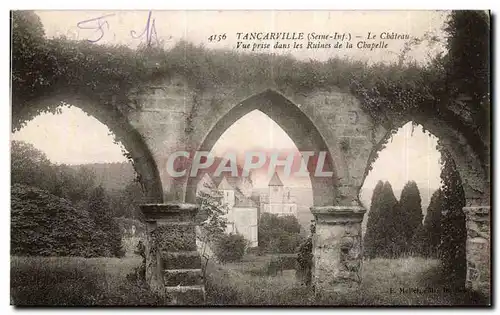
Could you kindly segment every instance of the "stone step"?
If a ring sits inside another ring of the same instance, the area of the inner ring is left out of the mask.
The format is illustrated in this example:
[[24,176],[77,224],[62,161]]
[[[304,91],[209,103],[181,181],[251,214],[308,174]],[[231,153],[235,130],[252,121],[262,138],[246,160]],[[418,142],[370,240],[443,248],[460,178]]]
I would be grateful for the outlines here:
[[193,285],[191,286],[169,286],[165,287],[166,293],[170,300],[170,303],[176,305],[199,305],[205,303],[205,289],[203,285]]
[[184,286],[199,285],[203,284],[202,271],[201,269],[171,269],[169,270],[164,270],[164,282],[166,286],[175,286],[179,285]]
[[187,251],[169,252],[163,251],[162,256],[163,270],[182,269],[201,269],[202,264],[201,263],[201,257],[197,250],[192,251]]

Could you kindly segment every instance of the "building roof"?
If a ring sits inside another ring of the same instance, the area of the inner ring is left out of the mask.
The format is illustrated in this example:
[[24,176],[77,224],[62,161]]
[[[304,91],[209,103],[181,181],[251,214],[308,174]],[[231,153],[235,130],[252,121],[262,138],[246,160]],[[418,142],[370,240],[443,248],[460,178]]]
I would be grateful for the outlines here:
[[252,200],[248,198],[244,198],[240,199],[237,198],[235,203],[235,207],[250,208],[257,208],[257,204]]
[[235,190],[234,187],[229,184],[226,178],[227,177],[223,177],[222,181],[219,183],[218,188],[220,190]]
[[278,172],[275,172],[268,185],[269,186],[283,186],[283,184],[277,173]]

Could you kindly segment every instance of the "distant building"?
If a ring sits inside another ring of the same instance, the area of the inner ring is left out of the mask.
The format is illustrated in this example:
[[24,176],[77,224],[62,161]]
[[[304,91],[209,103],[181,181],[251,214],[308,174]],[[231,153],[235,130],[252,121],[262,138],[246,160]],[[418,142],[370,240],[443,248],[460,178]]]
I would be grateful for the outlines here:
[[260,205],[261,213],[271,213],[280,216],[292,215],[297,217],[297,205],[295,199],[291,194],[289,189],[284,186],[281,180],[276,172],[275,172],[268,185],[268,194],[264,194],[260,196]]
[[227,220],[226,233],[237,233],[243,235],[249,243],[249,247],[258,247],[258,222],[259,212],[258,206],[253,200],[249,198],[252,192],[251,179],[249,182],[248,178],[242,177],[215,177],[205,174],[200,181],[198,185],[198,190],[202,190],[206,192],[211,188],[215,188],[221,192],[223,196],[223,202],[228,206],[228,211],[225,216]]
[[257,194],[252,194],[253,186],[250,177],[227,177],[225,176],[215,177],[206,172],[198,184],[198,191],[204,191],[208,193],[213,189],[216,189],[222,193],[224,204],[228,206],[228,211],[225,216],[227,220],[226,233],[237,233],[242,235],[249,241],[249,247],[258,247],[258,222],[261,213],[271,213],[280,216],[287,216],[292,215],[297,217],[297,205],[295,199],[290,192],[283,184],[277,173],[274,174],[268,185],[268,193],[259,195]]

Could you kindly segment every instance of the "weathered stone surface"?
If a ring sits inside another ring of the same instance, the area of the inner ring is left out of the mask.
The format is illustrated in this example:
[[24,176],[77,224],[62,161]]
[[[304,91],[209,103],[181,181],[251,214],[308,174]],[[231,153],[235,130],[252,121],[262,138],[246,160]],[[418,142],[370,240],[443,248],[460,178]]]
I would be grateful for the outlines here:
[[[204,287],[201,275],[201,258],[197,250],[195,225],[194,220],[198,209],[197,205],[177,203],[170,203],[166,204],[152,204],[142,205],[141,208],[146,218],[147,226],[146,265],[146,280],[151,289],[164,296],[167,303],[196,304],[204,303]],[[179,289],[182,288],[191,288],[195,284],[197,289]],[[176,289],[172,289],[174,285]]]
[[196,236],[195,227],[192,225],[159,225],[152,233],[157,243],[159,248],[164,251],[170,251],[174,252],[181,251],[191,251],[196,250]]
[[164,282],[166,286],[178,286],[178,285],[182,286],[201,285],[203,284],[202,273],[201,269],[172,269],[164,271]]
[[162,267],[160,252],[155,239],[152,232],[156,229],[156,223],[147,223],[146,230],[146,242],[145,246],[146,262],[146,271],[145,273],[146,281],[151,289],[152,290],[160,294],[164,292],[164,285],[162,277]]
[[166,287],[165,291],[168,296],[170,302],[174,305],[193,305],[204,304],[206,296],[205,294],[205,290],[204,286],[200,285],[195,285],[191,286],[180,286]]
[[195,249],[194,251],[174,252],[162,252],[161,258],[163,263],[162,268],[166,270],[171,269],[194,269],[201,268],[201,258],[198,252]]
[[328,207],[310,208],[316,219],[316,231],[313,238],[313,284],[317,294],[326,295],[333,293],[349,293],[357,290],[361,282],[362,252],[361,224],[365,210],[359,207],[336,206],[338,207]]
[[[133,157],[150,202],[172,201],[171,205],[151,204],[143,208],[146,217],[156,228],[175,222],[192,222],[196,206],[187,204],[196,202],[196,181],[188,176],[174,178],[168,174],[166,165],[168,157],[175,151],[210,150],[223,133],[236,121],[253,110],[260,110],[280,125],[301,151],[326,151],[329,155],[324,171],[333,171],[334,176],[322,178],[311,177],[314,206],[323,206],[322,211],[317,207],[318,234],[315,238],[314,261],[316,269],[313,274],[320,289],[332,285],[342,291],[356,287],[357,252],[361,253],[361,234],[358,221],[363,214],[345,211],[358,202],[358,193],[384,140],[390,137],[392,130],[387,130],[388,126],[398,128],[411,120],[419,124],[439,138],[443,147],[451,153],[461,177],[468,206],[488,203],[490,194],[489,163],[474,151],[465,134],[455,126],[434,115],[416,114],[406,117],[388,117],[390,124],[375,121],[364,109],[359,100],[350,93],[334,87],[298,92],[290,88],[282,88],[278,90],[275,86],[258,82],[220,86],[210,89],[198,90],[189,85],[183,76],[173,75],[144,84],[137,92],[137,101],[116,126],[126,126],[113,131],[127,139],[127,148]],[[151,245],[148,251],[148,276],[152,284],[162,279],[158,272],[157,252],[163,247],[173,250],[191,250],[191,241],[182,242],[162,241],[170,236],[166,228],[162,233],[160,244]],[[470,252],[484,250],[475,238],[489,239],[489,220],[475,219],[468,221],[469,244]],[[181,166],[189,173],[191,162],[186,160]],[[328,205],[341,205],[348,208],[332,210]],[[477,279],[475,268],[470,267],[471,279]],[[320,278],[318,274],[331,274],[331,277]],[[471,265],[477,266],[476,260],[469,259]],[[480,274],[479,279],[486,277]],[[154,269],[157,276],[152,275]]]
[[467,238],[466,245],[467,270],[466,287],[479,292],[488,298],[490,295],[490,286],[491,278],[490,269],[491,265],[490,254],[490,206],[476,206],[474,207],[464,207],[464,211],[466,215]]

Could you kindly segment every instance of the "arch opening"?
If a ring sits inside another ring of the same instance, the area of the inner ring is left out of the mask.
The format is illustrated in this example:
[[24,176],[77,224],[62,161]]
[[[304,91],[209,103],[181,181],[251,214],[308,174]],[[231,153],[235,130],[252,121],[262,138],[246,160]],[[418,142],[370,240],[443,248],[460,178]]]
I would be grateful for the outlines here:
[[[127,157],[129,152],[104,123],[73,106],[59,107],[56,114],[40,114],[11,136],[12,195],[14,200],[12,204],[13,221],[16,225],[12,229],[16,236],[13,242],[14,254],[37,255],[100,257],[134,255],[135,245],[145,230],[139,205],[146,201],[143,188],[138,181],[138,174]],[[22,245],[24,240],[34,233],[26,233],[27,227],[38,226],[37,232],[40,236],[31,241],[35,243],[45,239],[46,244],[40,243],[35,247]],[[25,216],[28,211],[34,212],[33,217]],[[62,239],[58,233],[66,233]]]
[[[410,121],[388,134],[379,147],[383,149],[373,153],[378,156],[372,165],[368,166],[363,185],[359,193],[359,199],[367,210],[362,226],[364,241],[363,255],[365,259],[379,258],[398,259],[412,256],[438,266],[437,260],[443,268],[442,272],[450,274],[462,285],[465,278],[465,243],[466,239],[465,216],[462,209],[465,205],[465,193],[462,184],[462,177],[446,142],[414,121]],[[431,269],[424,272],[432,273]]]
[[[313,160],[308,161],[307,169],[312,188],[314,206],[323,206],[335,204],[336,196],[337,178],[334,164],[331,153],[328,147],[320,133],[313,123],[300,109],[300,108],[282,95],[272,90],[268,90],[245,100],[233,108],[220,119],[211,129],[199,147],[197,151],[211,151],[224,132],[229,128],[237,121],[246,115],[256,110],[263,113],[278,125],[293,142],[299,152],[314,152],[317,157],[320,152],[325,152],[324,159],[324,164],[321,170],[326,174],[331,174],[323,177],[315,176],[316,164]],[[191,177],[187,179],[185,200],[189,203],[195,203],[197,185],[201,178],[199,177]]]
[[[48,95],[33,102],[33,108],[43,108],[48,109],[50,113],[55,114],[63,108],[78,108],[86,114],[94,118],[103,125],[107,127],[114,137],[114,142],[121,143],[123,155],[132,163],[138,179],[144,192],[144,201],[148,203],[159,203],[163,202],[163,192],[162,185],[158,169],[155,161],[146,143],[141,135],[130,123],[123,113],[117,108],[108,104],[96,104],[91,100],[85,97],[63,93],[59,95]],[[23,120],[23,112],[20,117],[12,117],[15,127],[21,124],[18,122]],[[41,112],[35,118],[48,113]],[[23,124],[29,123],[30,119]]]

